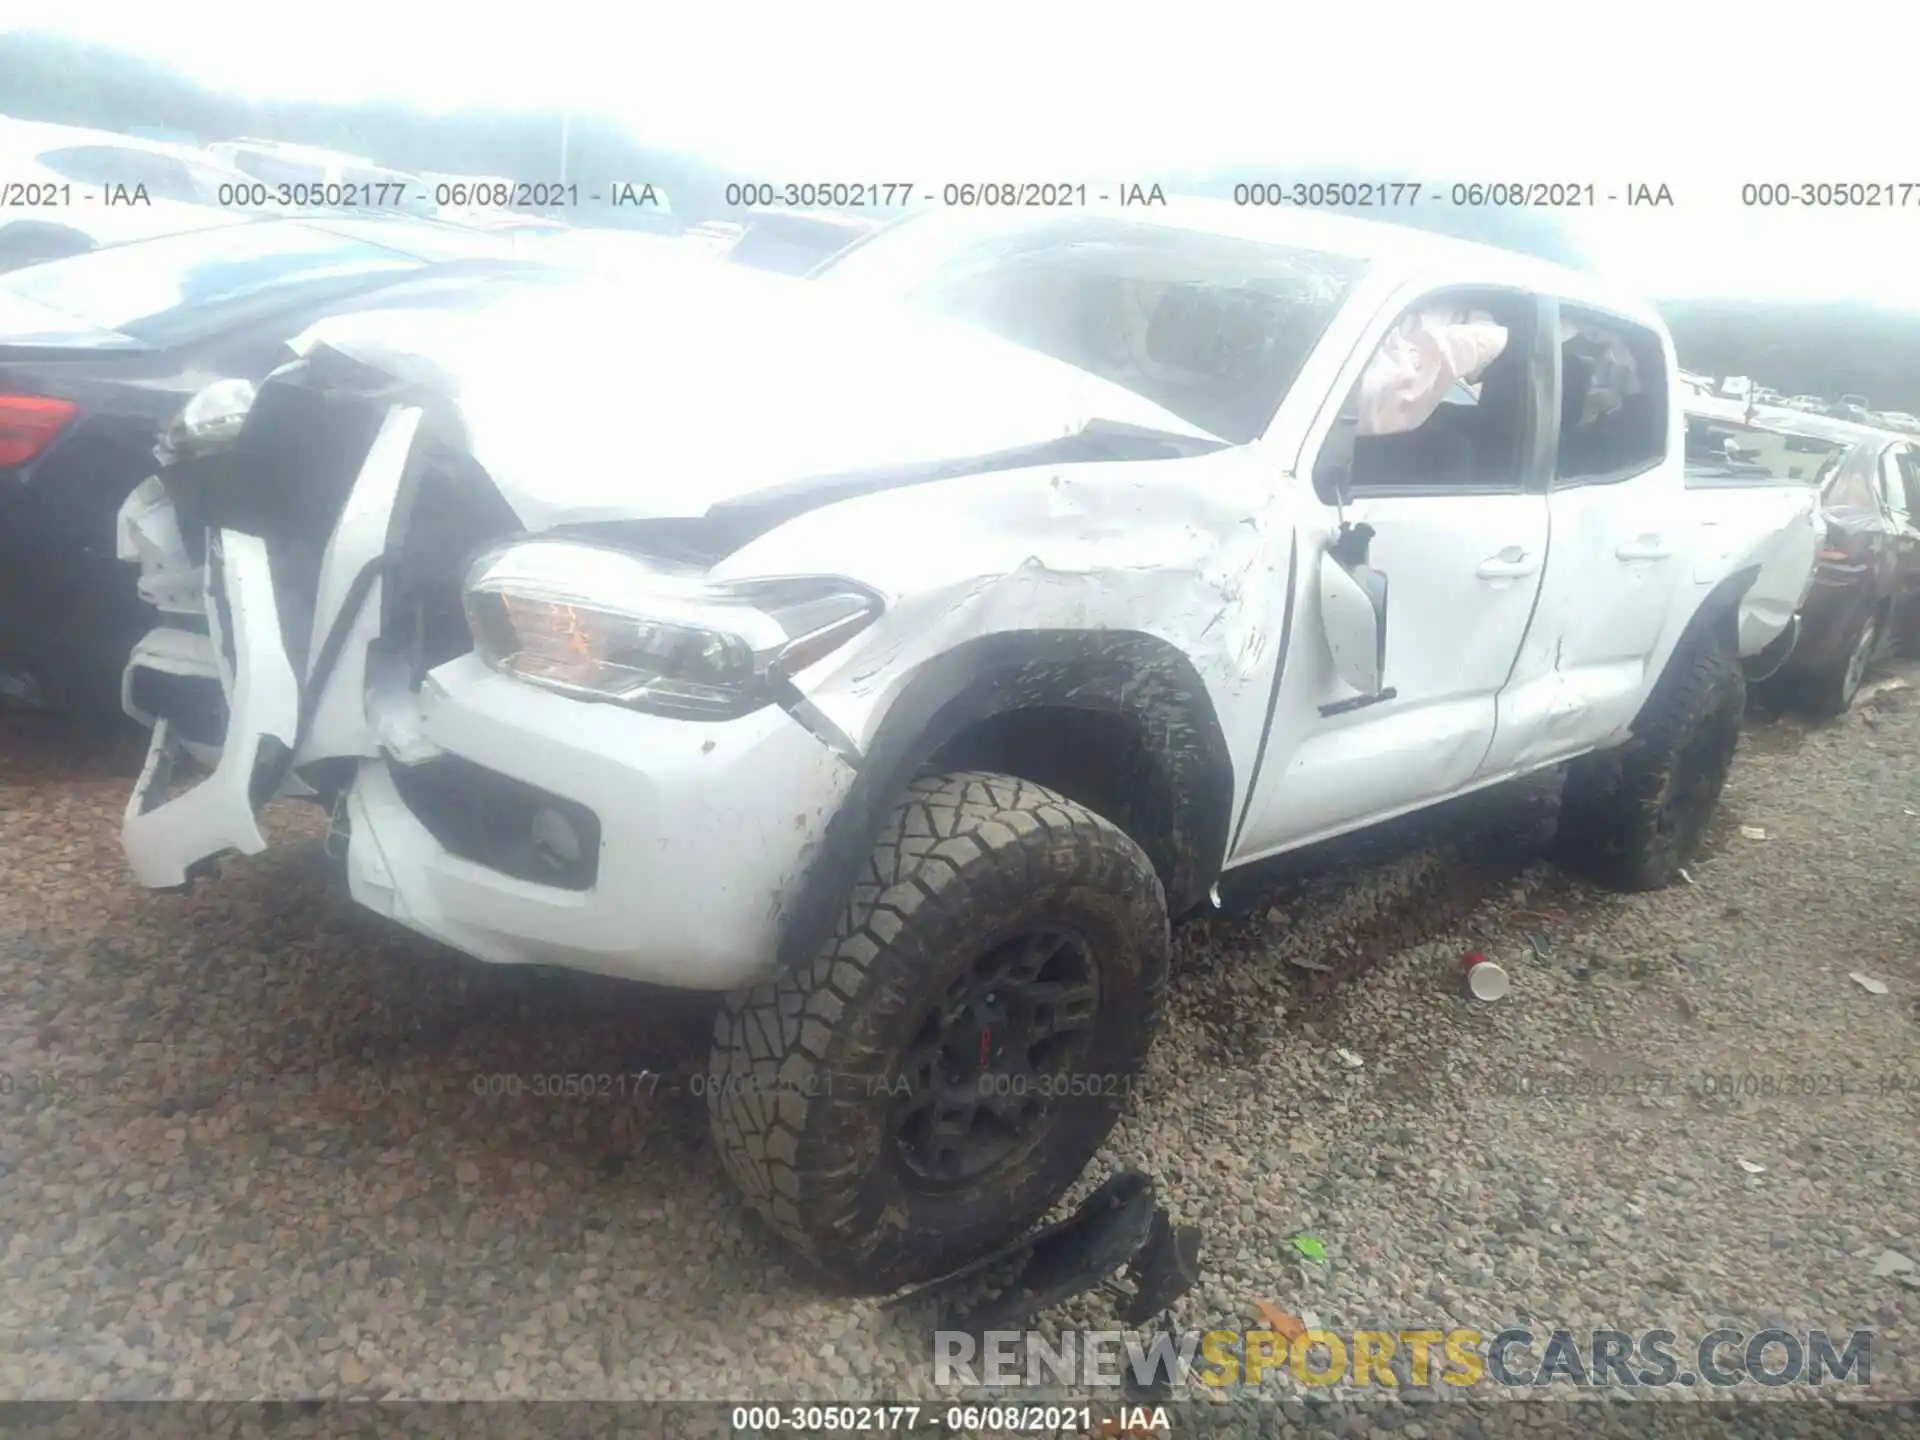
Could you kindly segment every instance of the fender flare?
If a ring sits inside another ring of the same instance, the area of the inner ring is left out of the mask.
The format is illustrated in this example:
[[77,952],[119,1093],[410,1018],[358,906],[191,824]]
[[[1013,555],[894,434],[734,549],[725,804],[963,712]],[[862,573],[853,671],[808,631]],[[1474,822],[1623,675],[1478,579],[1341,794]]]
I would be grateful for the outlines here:
[[1760,576],[1760,566],[1752,565],[1730,573],[1715,584],[1702,599],[1682,627],[1678,637],[1662,658],[1660,672],[1632,723],[1632,730],[1637,733],[1641,720],[1662,690],[1678,661],[1715,626],[1736,616],[1739,602]]
[[1143,786],[1144,835],[1135,834],[1161,870],[1170,912],[1180,914],[1205,897],[1218,877],[1228,845],[1234,789],[1233,761],[1208,689],[1189,658],[1163,639],[1135,631],[1021,630],[974,637],[920,666],[906,683],[858,761],[853,785],[782,904],[778,959],[781,969],[810,960],[827,938],[858,872],[907,783],[941,750],[973,727],[996,716],[1043,707],[1082,710],[1120,717],[1135,731],[1143,773],[1131,778]]

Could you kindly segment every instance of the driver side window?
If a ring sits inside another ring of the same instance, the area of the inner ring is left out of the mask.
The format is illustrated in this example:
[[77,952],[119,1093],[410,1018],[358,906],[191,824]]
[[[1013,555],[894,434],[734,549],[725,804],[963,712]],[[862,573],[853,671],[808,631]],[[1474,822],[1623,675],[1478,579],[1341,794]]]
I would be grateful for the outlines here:
[[1354,495],[1506,492],[1521,489],[1534,426],[1536,403],[1528,359],[1534,327],[1535,299],[1515,292],[1460,289],[1430,295],[1403,312],[1376,347],[1341,411],[1352,436],[1351,491]]

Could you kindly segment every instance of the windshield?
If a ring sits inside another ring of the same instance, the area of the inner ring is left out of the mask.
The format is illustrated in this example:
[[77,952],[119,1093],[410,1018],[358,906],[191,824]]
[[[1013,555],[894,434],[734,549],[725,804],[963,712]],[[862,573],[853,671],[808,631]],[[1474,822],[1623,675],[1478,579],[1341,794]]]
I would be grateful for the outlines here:
[[817,281],[883,299],[902,300],[981,328],[1115,383],[1227,441],[1242,445],[1259,437],[1366,264],[1357,258],[1096,215],[1046,219],[940,215],[908,220],[854,244],[817,273]]
[[70,315],[102,330],[115,331],[150,344],[172,343],[186,313],[249,298],[276,288],[416,269],[422,262],[411,255],[350,235],[305,225],[269,223],[236,225],[103,248],[73,257],[24,268],[0,280],[0,289]]

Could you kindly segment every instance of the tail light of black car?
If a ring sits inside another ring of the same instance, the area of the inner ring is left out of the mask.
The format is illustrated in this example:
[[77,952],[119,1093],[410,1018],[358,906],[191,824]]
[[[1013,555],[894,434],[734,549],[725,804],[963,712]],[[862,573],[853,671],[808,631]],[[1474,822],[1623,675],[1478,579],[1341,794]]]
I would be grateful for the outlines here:
[[47,396],[0,394],[0,469],[18,467],[32,460],[46,450],[75,417],[78,407],[71,401]]
[[1821,563],[1831,565],[1854,565],[1864,562],[1865,537],[1830,519],[1826,523],[1826,532],[1817,558]]

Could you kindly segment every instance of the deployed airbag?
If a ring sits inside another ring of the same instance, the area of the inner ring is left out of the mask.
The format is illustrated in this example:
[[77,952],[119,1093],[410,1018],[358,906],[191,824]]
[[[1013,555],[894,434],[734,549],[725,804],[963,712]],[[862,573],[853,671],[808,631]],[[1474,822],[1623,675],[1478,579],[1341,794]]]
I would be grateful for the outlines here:
[[1386,336],[1370,361],[1360,381],[1358,434],[1363,437],[1403,434],[1419,428],[1432,415],[1458,381],[1471,382],[1484,367],[1504,352],[1509,332],[1484,312],[1465,314],[1449,309],[1426,309],[1408,315]]

